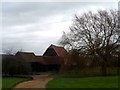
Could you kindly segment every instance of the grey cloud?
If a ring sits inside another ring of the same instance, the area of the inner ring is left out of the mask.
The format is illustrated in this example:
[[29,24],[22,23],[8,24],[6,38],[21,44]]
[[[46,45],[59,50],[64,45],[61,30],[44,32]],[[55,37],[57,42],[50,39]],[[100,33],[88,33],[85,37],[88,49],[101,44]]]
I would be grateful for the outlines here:
[[24,51],[30,52],[34,52],[35,54],[39,54],[39,55],[43,54],[43,53],[47,47],[48,46],[51,44],[52,41],[53,45],[54,43],[55,45],[58,40],[54,38],[49,38],[51,37],[47,38],[43,39],[45,38],[42,39],[42,38],[39,40],[26,39],[20,38],[22,39],[17,41],[16,39],[15,41],[10,39],[9,41],[5,42],[2,43],[3,49],[2,47],[3,51],[4,51],[8,49],[13,49],[13,52],[15,52],[21,49]]
[[[2,11],[3,17],[2,15],[3,27],[3,43],[2,41],[3,50],[13,48],[16,50],[22,49],[25,51],[32,51],[36,53],[37,54],[42,54],[47,47],[48,46],[52,43],[55,44],[57,43],[59,36],[60,31],[57,31],[61,29],[61,32],[66,29],[66,26],[64,24],[60,25],[57,23],[61,23],[65,21],[71,21],[71,17],[72,19],[75,13],[76,13],[75,10],[79,10],[81,12],[82,9],[85,8],[89,8],[89,6],[94,6],[111,7],[109,6],[113,7],[117,4],[114,5],[113,3],[101,3],[91,2],[93,3],[87,2],[46,2],[3,2]],[[57,20],[53,20],[54,19],[59,19],[59,14],[61,17],[61,15],[63,16],[61,20],[58,20],[60,22],[57,22]],[[62,29],[60,28],[63,27]],[[58,33],[59,35],[57,35]],[[51,32],[53,33],[50,33]]]
[[63,14],[67,13],[67,10],[76,9],[78,6],[81,10],[81,8],[86,7],[90,5],[93,5],[100,6],[108,4],[112,4],[113,3],[103,2],[105,3],[101,2],[90,2],[92,3],[88,2],[3,2],[2,6],[3,22],[3,26],[18,25],[20,24],[21,25],[33,23],[37,22],[38,20],[42,18],[46,18],[46,17],[51,15],[58,14],[62,13]]
[[95,5],[96,4],[101,4],[99,3],[82,2],[46,2],[48,3],[44,2],[18,2],[20,3],[16,2],[4,2],[2,6],[3,6],[2,10],[3,16],[3,25],[10,25],[19,24],[23,24],[36,23],[34,22],[38,21],[39,18],[44,18],[48,16],[49,14],[49,16],[55,14],[63,13],[63,14],[67,12],[67,10],[72,9],[78,7],[82,8],[83,7],[93,4]]
[[62,12],[65,13],[66,9],[67,9],[71,8],[72,4],[74,6],[78,5],[78,3],[54,3],[56,2],[52,3],[46,3],[42,2],[44,3],[39,2],[41,3],[35,2],[28,2],[24,3],[26,2],[14,3],[9,3],[5,2],[7,3],[3,3],[3,11],[2,9],[3,17],[3,25],[12,25],[17,24],[34,23],[39,19],[37,18],[42,18],[43,16],[43,19],[46,15],[46,18],[49,14],[49,16],[53,14],[57,14]]

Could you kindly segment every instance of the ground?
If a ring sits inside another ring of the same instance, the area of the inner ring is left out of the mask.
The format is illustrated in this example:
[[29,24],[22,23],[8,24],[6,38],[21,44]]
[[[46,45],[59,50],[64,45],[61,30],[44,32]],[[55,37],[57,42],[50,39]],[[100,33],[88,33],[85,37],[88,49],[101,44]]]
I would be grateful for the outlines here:
[[30,80],[32,78],[26,78],[14,77],[3,77],[2,80],[2,88],[11,88],[17,84],[23,81]]
[[25,82],[19,84],[14,87],[14,90],[16,89],[17,90],[17,88],[33,88],[31,89],[36,88],[45,88],[45,87],[49,80],[52,80],[54,78],[50,75],[33,75],[32,78],[33,76],[33,80]]
[[48,88],[118,88],[118,77],[116,76],[108,76],[104,77],[100,76],[101,77],[91,77],[77,78],[65,78],[61,77],[60,79],[60,77],[52,80],[48,82],[47,87]]
[[[103,77],[101,76],[97,77],[99,76],[95,77],[83,77],[85,78],[80,77],[72,78],[68,77],[70,78],[66,77],[68,78],[62,77],[57,77],[53,79],[53,76],[51,75],[45,74],[47,75],[32,75],[33,79],[33,80],[22,82],[16,85],[13,89],[13,90],[17,90],[18,88],[22,88],[26,89],[27,88],[33,89],[37,88],[35,89],[39,88],[37,89],[42,88],[48,88],[46,89],[53,88],[118,88],[118,76],[109,76]],[[9,85],[14,83],[14,82],[18,80],[18,77],[17,79],[9,78],[8,82],[3,85],[3,87],[7,87],[4,85]],[[13,86],[12,84],[11,86]],[[5,78],[4,79],[5,81]],[[13,83],[10,83],[11,82]],[[7,84],[8,83],[10,84]]]

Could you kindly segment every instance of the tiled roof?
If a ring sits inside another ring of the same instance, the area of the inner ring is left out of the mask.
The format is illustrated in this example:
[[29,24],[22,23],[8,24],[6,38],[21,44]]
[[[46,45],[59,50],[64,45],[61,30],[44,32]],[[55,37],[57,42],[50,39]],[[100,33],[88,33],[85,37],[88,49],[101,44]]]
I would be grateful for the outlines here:
[[14,55],[13,55],[1,54],[0,56],[2,60],[5,58],[15,58]]
[[45,62],[48,64],[61,64],[63,60],[64,59],[58,56],[45,56],[43,57]]
[[64,48],[64,47],[52,45],[47,48],[53,48],[57,54],[58,56],[63,57],[67,54],[67,52]]
[[14,56],[20,57],[19,58],[23,59],[27,62],[36,62],[35,59],[35,54],[31,52],[16,52],[18,53]]
[[43,56],[36,56],[35,59],[35,61],[41,64],[47,64],[44,59]]
[[59,57],[65,58],[64,59],[65,64],[66,63],[68,58],[67,59],[68,55],[68,54],[64,47],[58,46],[57,46],[50,44],[52,45],[47,48],[53,48]]
[[63,60],[66,60],[67,56],[67,52],[64,48],[64,47],[57,46],[53,45],[52,45],[47,48],[53,48],[57,54],[59,56],[34,56],[36,55],[32,52],[17,52],[15,56],[17,56],[17,57],[22,59],[26,61],[27,62],[37,62],[43,64],[61,64]]
[[22,59],[26,61],[27,62],[37,62],[41,64],[61,64],[62,60],[62,58],[58,56],[35,56],[34,53],[22,52],[18,52],[16,55],[17,57]]

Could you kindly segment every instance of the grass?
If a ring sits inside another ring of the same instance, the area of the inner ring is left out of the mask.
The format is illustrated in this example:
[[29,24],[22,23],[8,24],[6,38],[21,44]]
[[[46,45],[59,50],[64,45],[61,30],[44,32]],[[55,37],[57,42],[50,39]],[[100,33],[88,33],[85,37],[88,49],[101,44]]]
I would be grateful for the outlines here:
[[0,90],[2,89],[2,77],[0,75]]
[[106,77],[88,77],[84,78],[86,77],[82,78],[66,78],[62,77],[56,78],[48,82],[49,83],[45,86],[48,88],[118,88],[118,77],[116,76],[108,76]]
[[17,84],[24,81],[31,80],[31,78],[25,78],[21,77],[23,78],[17,77],[3,77],[2,80],[2,88],[11,88],[15,86]]

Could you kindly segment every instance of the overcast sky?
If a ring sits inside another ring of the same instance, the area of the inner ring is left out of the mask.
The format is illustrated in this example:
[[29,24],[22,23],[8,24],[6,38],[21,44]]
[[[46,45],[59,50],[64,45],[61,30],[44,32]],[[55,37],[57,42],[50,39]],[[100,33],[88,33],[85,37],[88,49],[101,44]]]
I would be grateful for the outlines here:
[[102,10],[107,9],[105,10],[113,9],[117,9],[118,7],[118,3],[116,2],[3,2],[2,5],[2,48],[3,50],[12,49],[14,51],[22,49],[24,51],[33,52],[36,54],[42,55],[43,53],[50,44],[53,44],[58,45],[58,42],[61,36],[63,31],[67,32],[69,30],[69,26],[71,25],[75,14],[79,15],[90,10],[94,12],[97,10],[102,9]]

